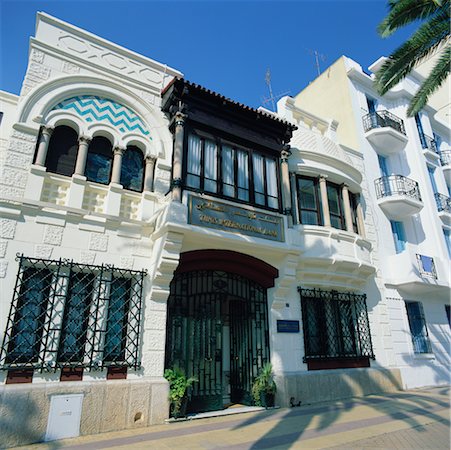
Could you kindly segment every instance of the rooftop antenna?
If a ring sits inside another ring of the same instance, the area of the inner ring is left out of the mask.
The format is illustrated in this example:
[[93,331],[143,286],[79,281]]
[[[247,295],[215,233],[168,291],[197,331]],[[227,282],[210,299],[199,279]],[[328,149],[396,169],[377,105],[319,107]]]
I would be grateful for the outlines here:
[[280,98],[284,96],[289,94],[289,91],[281,94],[275,95],[273,93],[271,81],[271,73],[270,68],[267,68],[265,76],[265,83],[267,84],[269,92],[269,97],[262,97],[262,101],[265,105],[269,103],[272,107],[272,111],[276,113],[276,101]]
[[318,52],[317,50],[307,49],[311,55],[314,55],[315,59],[315,63],[318,75],[318,77],[321,73],[320,66],[320,59],[323,63],[326,59],[326,57],[325,55]]

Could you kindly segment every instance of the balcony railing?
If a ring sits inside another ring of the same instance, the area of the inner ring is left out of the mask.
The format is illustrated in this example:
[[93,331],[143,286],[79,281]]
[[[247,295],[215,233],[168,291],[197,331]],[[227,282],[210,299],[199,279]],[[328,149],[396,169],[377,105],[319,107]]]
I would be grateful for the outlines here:
[[437,279],[436,267],[435,266],[434,259],[431,257],[419,254],[416,254],[419,270],[421,276],[431,277],[432,278]]
[[375,185],[377,197],[378,199],[395,195],[400,195],[407,196],[416,200],[421,201],[421,198],[417,181],[412,180],[401,175],[390,175],[375,180]]
[[420,137],[421,144],[423,149],[432,151],[436,153],[439,153],[435,139],[431,138],[431,137],[424,134],[423,133]]
[[404,126],[403,120],[388,111],[385,110],[367,114],[363,118],[363,123],[365,132],[369,131],[376,128],[388,127],[392,128],[401,133],[405,135],[406,134]]
[[445,195],[439,193],[435,193],[435,198],[437,206],[438,211],[440,212],[445,211],[443,212],[451,213],[451,198]]
[[451,150],[444,150],[440,152],[440,158],[442,166],[446,166],[451,165]]

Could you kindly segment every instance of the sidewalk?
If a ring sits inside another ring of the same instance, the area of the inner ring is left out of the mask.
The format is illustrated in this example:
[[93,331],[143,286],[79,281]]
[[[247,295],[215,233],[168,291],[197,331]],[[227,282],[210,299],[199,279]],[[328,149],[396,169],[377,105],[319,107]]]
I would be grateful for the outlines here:
[[145,428],[87,436],[44,444],[30,445],[21,448],[29,450],[61,448],[75,450],[120,449],[212,449],[235,450],[329,448],[346,450],[355,449],[450,449],[450,412],[449,387],[406,391],[384,396],[377,395],[315,405],[306,405],[290,409],[281,409],[172,423]]

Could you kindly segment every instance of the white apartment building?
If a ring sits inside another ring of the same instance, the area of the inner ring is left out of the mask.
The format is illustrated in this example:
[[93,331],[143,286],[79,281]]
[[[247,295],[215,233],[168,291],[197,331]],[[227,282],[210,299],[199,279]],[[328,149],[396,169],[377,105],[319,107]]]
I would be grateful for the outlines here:
[[294,103],[314,113],[328,115],[339,121],[338,139],[343,146],[358,151],[363,156],[365,179],[365,216],[371,231],[368,236],[374,243],[373,260],[378,268],[378,277],[381,296],[389,322],[383,325],[390,330],[394,359],[390,362],[401,370],[404,387],[409,388],[450,383],[450,278],[451,234],[451,140],[449,123],[444,123],[430,105],[412,119],[406,116],[407,106],[423,77],[416,71],[384,96],[379,96],[374,88],[374,77],[383,62],[383,57],[369,67],[370,74],[366,73],[357,63],[346,57],[341,57],[311,84],[297,95]]
[[[35,37],[31,38],[28,66],[20,95],[0,93],[2,120],[0,127],[0,280],[2,296],[0,300],[0,446],[9,446],[161,423],[169,415],[168,386],[163,369],[178,365],[197,378],[187,406],[190,413],[227,408],[230,404],[251,404],[251,383],[265,362],[272,362],[278,387],[276,402],[283,407],[301,401],[305,404],[411,387],[412,367],[421,367],[422,385],[446,383],[448,324],[444,312],[450,285],[446,277],[447,253],[441,227],[449,226],[449,208],[439,212],[426,202],[428,171],[420,177],[420,157],[433,166],[438,193],[445,194],[439,155],[417,146],[419,165],[393,166],[402,175],[419,182],[422,199],[393,190],[390,177],[382,199],[377,199],[374,183],[377,155],[363,131],[354,96],[349,109],[360,121],[352,121],[331,101],[331,109],[316,111],[324,97],[311,104],[301,95],[279,101],[279,115],[250,108],[184,79],[180,72],[43,13],[38,13]],[[417,345],[431,344],[426,353],[414,352],[405,302],[422,302],[426,324],[411,315]],[[414,139],[415,126],[404,133],[377,126],[390,149]],[[396,253],[389,220],[402,223],[405,231],[404,251]],[[433,122],[434,131],[442,137],[442,158],[446,153],[446,126]],[[422,274],[417,267],[416,253],[432,259],[421,259]],[[389,219],[387,209],[404,214]],[[421,117],[425,134],[433,135]],[[406,267],[395,262],[398,257],[409,263]],[[418,166],[418,174],[406,170]]]

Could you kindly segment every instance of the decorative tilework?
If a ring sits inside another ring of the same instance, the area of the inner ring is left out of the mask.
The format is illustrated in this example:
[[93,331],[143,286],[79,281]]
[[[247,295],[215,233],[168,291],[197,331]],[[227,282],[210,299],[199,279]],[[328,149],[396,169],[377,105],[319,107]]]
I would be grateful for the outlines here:
[[100,97],[91,95],[84,95],[69,98],[57,104],[52,110],[70,110],[78,114],[88,122],[108,122],[115,127],[122,133],[129,132],[138,132],[145,136],[150,138],[149,131],[141,118],[128,108],[110,99]]

